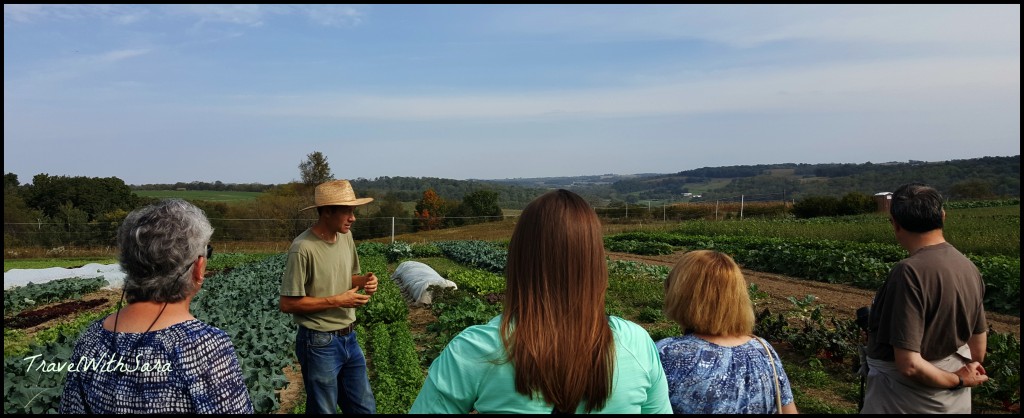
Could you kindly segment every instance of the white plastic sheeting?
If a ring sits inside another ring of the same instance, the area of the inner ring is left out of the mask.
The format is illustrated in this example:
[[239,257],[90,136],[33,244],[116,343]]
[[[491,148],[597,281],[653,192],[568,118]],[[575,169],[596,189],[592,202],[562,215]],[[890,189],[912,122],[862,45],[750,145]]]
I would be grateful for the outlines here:
[[90,263],[78,268],[67,268],[57,267],[38,269],[12,269],[4,273],[4,290],[19,286],[24,286],[30,282],[40,284],[54,280],[66,278],[92,278],[100,276],[104,277],[108,283],[105,289],[121,288],[124,281],[125,274],[121,269],[119,264],[111,264],[107,265],[94,263]]
[[432,295],[428,288],[429,286],[434,285],[444,287],[457,288],[455,283],[444,278],[429,266],[423,263],[415,261],[406,261],[399,264],[390,278],[401,288],[401,292],[408,302],[415,306],[420,306],[432,303]]

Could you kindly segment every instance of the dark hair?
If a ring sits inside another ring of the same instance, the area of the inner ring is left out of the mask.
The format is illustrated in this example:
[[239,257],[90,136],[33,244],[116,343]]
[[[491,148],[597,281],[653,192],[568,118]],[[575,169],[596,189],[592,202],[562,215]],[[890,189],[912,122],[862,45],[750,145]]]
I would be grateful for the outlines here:
[[920,183],[909,183],[901,186],[893,193],[890,209],[890,213],[894,221],[902,228],[915,233],[922,233],[943,228],[943,199],[939,192],[933,188]]
[[189,202],[179,199],[167,199],[136,210],[127,215],[118,230],[117,239],[120,252],[119,263],[126,275],[124,284],[125,298],[130,303],[138,301],[171,302],[181,301],[195,291],[195,284],[188,273],[195,267],[194,261],[201,255],[206,255],[213,228],[202,210]]
[[506,290],[501,327],[502,340],[514,369],[516,391],[531,398],[538,392],[559,411],[575,411],[580,402],[585,401],[586,412],[603,408],[611,394],[615,359],[613,335],[605,311],[605,297],[608,279],[601,223],[594,210],[582,197],[568,190],[560,189],[546,193],[529,203],[518,220],[509,244],[506,272]]

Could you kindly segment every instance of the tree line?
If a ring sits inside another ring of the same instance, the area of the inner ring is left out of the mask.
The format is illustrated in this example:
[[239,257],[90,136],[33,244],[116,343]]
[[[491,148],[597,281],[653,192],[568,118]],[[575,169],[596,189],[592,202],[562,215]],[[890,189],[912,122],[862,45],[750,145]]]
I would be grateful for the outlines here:
[[[769,213],[815,216],[871,210],[870,196],[907,182],[920,181],[931,185],[954,201],[1019,197],[1020,156],[992,157],[931,163],[918,161],[882,164],[785,164],[708,168],[622,180],[609,184],[574,186],[529,187],[497,181],[401,177],[356,178],[351,180],[360,196],[375,197],[375,201],[356,211],[365,221],[354,231],[356,240],[384,236],[392,230],[406,231],[434,229],[502,219],[502,209],[519,209],[552,187],[571,188],[613,218],[632,210],[635,217],[644,213],[628,205],[640,199],[662,199],[671,202],[702,176],[738,175],[723,187],[704,192],[703,201],[714,202],[716,198],[775,193],[787,202],[806,201],[795,212],[783,203]],[[198,182],[157,185],[129,186],[117,177],[99,178],[37,174],[30,184],[21,184],[16,174],[5,174],[4,197],[5,246],[113,245],[116,227],[130,211],[156,199],[137,196],[132,190],[181,188],[202,190],[262,191],[254,200],[231,203],[197,201],[218,228],[217,239],[278,241],[296,236],[315,220],[315,210],[299,211],[312,204],[314,186],[334,178],[325,155],[315,151],[298,165],[302,180],[279,185],[206,183]],[[792,170],[791,175],[778,175],[777,170]],[[662,216],[669,217],[668,209],[662,208]],[[798,177],[798,171],[814,177]],[[411,210],[405,202],[416,202]],[[646,216],[657,217],[647,209]]]

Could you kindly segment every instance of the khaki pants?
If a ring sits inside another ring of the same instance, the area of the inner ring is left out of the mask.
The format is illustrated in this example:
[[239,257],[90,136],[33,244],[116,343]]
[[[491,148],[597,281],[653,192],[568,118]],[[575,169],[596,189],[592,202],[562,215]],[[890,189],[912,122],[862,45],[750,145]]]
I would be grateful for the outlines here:
[[[902,375],[897,369],[895,363],[868,358],[868,373],[862,414],[923,413],[927,414],[944,413],[971,414],[971,388],[951,390],[925,386]],[[957,353],[945,358],[930,362],[938,368],[953,373],[970,360],[970,349],[965,345],[958,349]]]

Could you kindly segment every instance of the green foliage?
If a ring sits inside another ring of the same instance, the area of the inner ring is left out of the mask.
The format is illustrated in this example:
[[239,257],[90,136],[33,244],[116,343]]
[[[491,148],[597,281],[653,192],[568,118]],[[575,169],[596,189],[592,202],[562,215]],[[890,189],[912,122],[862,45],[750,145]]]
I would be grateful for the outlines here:
[[12,269],[37,269],[57,267],[70,268],[78,268],[90,263],[101,264],[115,264],[119,262],[116,258],[104,257],[77,257],[73,258],[19,259],[4,259],[4,271],[6,272]]
[[231,338],[241,365],[244,380],[249,391],[256,413],[269,413],[279,409],[279,400],[276,391],[284,387],[288,382],[283,373],[283,368],[295,362],[294,347],[295,329],[290,315],[280,312],[279,307],[281,278],[283,274],[286,254],[277,254],[252,263],[236,266],[228,272],[219,274],[207,280],[197,296],[192,300],[191,311],[195,317],[224,331]]
[[24,355],[29,352],[29,345],[32,339],[22,330],[4,328],[4,357]]
[[498,221],[503,219],[503,214],[501,208],[498,204],[498,193],[491,190],[476,190],[465,195],[462,201],[456,204],[454,208],[449,212],[446,221],[449,226],[460,226],[488,221]]
[[326,156],[317,150],[307,155],[307,159],[301,162],[298,166],[300,170],[300,175],[303,183],[307,186],[314,187],[320,184],[335,179],[332,173]]
[[[905,250],[894,244],[862,243],[821,239],[811,240],[768,238],[754,235],[736,236],[725,235],[709,236],[654,232],[629,232],[604,238],[608,242],[635,241],[645,244],[661,242],[669,245],[683,247],[689,250],[710,249],[730,254],[744,268],[831,283],[847,284],[866,289],[876,289],[882,284],[894,264],[907,256]],[[1019,313],[1019,257],[967,255],[980,270],[988,288],[996,291],[986,291],[985,302],[987,307],[1001,313]]]
[[422,385],[425,376],[420,366],[408,320],[386,324],[374,324],[370,326],[369,356],[372,362],[374,375],[371,381],[377,404],[377,412],[384,414],[404,414],[408,412]]
[[16,287],[4,291],[4,317],[12,316],[23,310],[36,306],[53,302],[79,298],[85,294],[93,292],[109,284],[102,276],[93,278],[70,278],[58,279],[38,284],[30,282],[23,286]]
[[855,192],[851,192],[846,194],[839,200],[838,211],[837,215],[856,215],[870,213],[876,211],[877,205],[871,196],[863,193]]
[[132,192],[141,197],[156,199],[176,198],[195,202],[200,201],[223,203],[230,204],[245,201],[253,200],[263,193],[259,191],[239,191],[217,190],[195,190],[191,189],[185,190],[168,189],[166,190],[135,190]]
[[674,250],[672,246],[668,244],[660,242],[644,242],[632,240],[610,240],[605,238],[605,246],[606,250],[614,252],[622,252],[643,255],[658,255],[671,254]]
[[387,249],[387,262],[394,262],[412,257],[413,255],[412,247],[407,243],[398,241],[400,242],[395,242],[389,245]]
[[215,248],[215,252],[209,261],[207,268],[208,272],[218,272],[224,270],[251,263],[258,262],[270,257],[280,255],[276,253],[217,253]]
[[605,309],[608,314],[618,316],[630,320],[647,324],[661,324],[669,327],[673,322],[668,320],[662,313],[664,302],[664,281],[668,269],[664,266],[652,266],[641,263],[621,261],[611,261],[609,265],[609,285],[605,302]]
[[490,294],[503,294],[505,291],[505,277],[487,271],[478,269],[465,270],[450,272],[446,278],[455,283],[460,289],[483,296]]
[[432,243],[415,243],[411,245],[412,251],[414,257],[419,257],[423,258],[432,257],[443,257],[443,252],[437,246]]
[[1019,412],[1020,400],[1020,342],[1011,334],[1002,334],[991,330],[988,335],[987,350],[984,365],[986,372],[990,380],[972,390],[972,397],[976,399],[983,398],[997,402],[999,407],[1010,410],[1015,406]]
[[608,270],[610,279],[621,278],[625,278],[638,279],[642,277],[654,280],[664,281],[670,269],[666,266],[619,260],[608,260]]
[[58,335],[55,341],[39,347],[32,347],[31,356],[39,356],[34,359],[18,356],[4,357],[4,414],[31,414],[56,413],[63,388],[63,384],[67,369],[57,372],[44,372],[37,369],[41,360],[52,361],[66,361],[71,358],[74,343],[78,333],[66,330]]
[[423,366],[428,366],[452,338],[467,327],[485,323],[502,312],[502,305],[489,303],[479,296],[475,294],[451,288],[432,287],[431,288],[433,302],[431,306],[431,312],[436,316],[436,321],[427,325],[427,330],[434,333],[436,337],[433,344],[427,348],[426,353],[421,358]]
[[809,218],[827,216],[835,216],[839,214],[840,200],[831,196],[808,196],[795,203],[793,207],[793,214],[798,218]]
[[503,273],[507,262],[507,250],[502,250],[497,248],[492,244],[485,241],[469,241],[442,241],[434,243],[444,254],[447,257],[460,263],[474,267],[480,268],[495,273]]
[[86,217],[85,221],[90,221],[105,213],[119,209],[126,212],[134,209],[138,203],[137,198],[129,187],[121,179],[114,177],[103,178],[78,176],[50,176],[46,174],[38,174],[22,194],[26,203],[31,207],[39,209],[45,216],[56,218],[62,213],[62,204],[65,212],[74,209],[81,210]]
[[356,313],[360,322],[371,324],[380,323],[387,324],[403,322],[407,321],[409,310],[401,294],[401,290],[395,282],[389,279],[388,267],[383,256],[362,256],[360,260],[362,272],[374,272],[378,278],[378,287],[368,303]]

